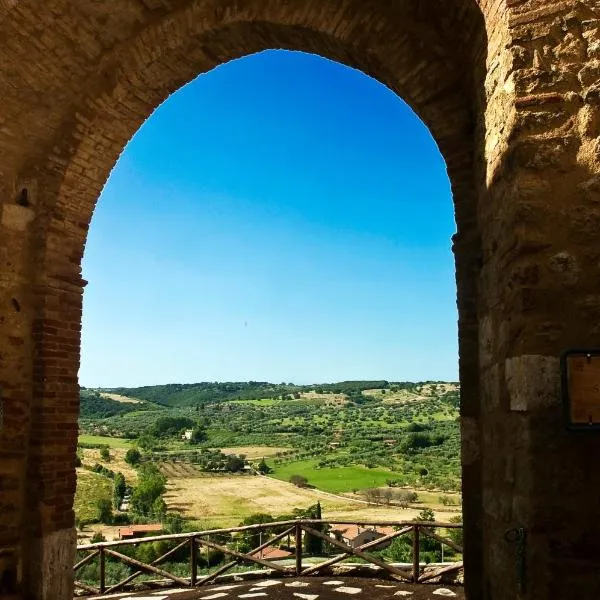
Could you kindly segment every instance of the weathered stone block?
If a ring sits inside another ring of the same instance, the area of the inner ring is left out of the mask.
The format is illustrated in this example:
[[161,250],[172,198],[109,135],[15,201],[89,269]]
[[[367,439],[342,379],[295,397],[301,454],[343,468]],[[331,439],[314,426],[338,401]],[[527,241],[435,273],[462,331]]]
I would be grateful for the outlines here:
[[8,229],[14,231],[25,231],[27,227],[33,220],[35,215],[31,208],[22,206],[15,204],[7,204],[9,203],[1,205],[0,209],[2,213],[1,220],[1,224]]
[[533,411],[550,406],[554,406],[560,403],[560,361],[557,357],[525,355],[506,359],[505,364],[505,380],[510,400],[510,409],[514,411]]

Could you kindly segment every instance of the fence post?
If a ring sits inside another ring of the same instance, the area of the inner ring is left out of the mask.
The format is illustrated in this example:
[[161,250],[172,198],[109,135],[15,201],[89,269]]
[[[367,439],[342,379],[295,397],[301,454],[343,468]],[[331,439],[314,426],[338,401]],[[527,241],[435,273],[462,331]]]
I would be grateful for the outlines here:
[[418,583],[420,572],[420,543],[419,526],[415,524],[413,531],[413,582]]
[[191,573],[191,577],[190,581],[191,587],[195,587],[197,583],[197,552],[196,541],[194,535],[190,539],[190,555]]
[[299,521],[295,525],[295,547],[296,569],[296,575],[300,575],[302,571],[302,527]]
[[106,590],[105,571],[105,557],[104,548],[101,546],[99,549],[99,571],[100,579],[99,586],[100,594],[104,594]]

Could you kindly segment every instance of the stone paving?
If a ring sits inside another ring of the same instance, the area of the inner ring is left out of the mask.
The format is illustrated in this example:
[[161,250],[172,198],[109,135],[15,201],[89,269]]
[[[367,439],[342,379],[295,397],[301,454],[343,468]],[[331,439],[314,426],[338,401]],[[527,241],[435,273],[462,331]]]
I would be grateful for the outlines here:
[[427,585],[413,585],[386,580],[366,578],[351,578],[337,579],[329,577],[311,577],[295,579],[273,579],[213,585],[194,590],[179,588],[132,593],[116,594],[94,597],[99,599],[126,600],[299,600],[389,600],[404,598],[412,600],[442,600],[446,598],[464,600],[464,591],[462,587],[431,584]]

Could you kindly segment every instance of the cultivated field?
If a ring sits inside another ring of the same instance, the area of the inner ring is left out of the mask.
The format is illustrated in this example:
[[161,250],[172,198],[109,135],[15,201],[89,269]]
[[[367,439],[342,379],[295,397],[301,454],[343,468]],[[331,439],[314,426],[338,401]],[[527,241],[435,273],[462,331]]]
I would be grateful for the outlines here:
[[100,393],[100,396],[107,399],[122,403],[137,404],[143,403],[140,400],[133,398],[112,393],[102,392],[104,393]]
[[158,467],[162,474],[169,479],[201,477],[202,473],[193,465],[188,463],[170,461],[166,462],[158,463]]
[[[266,513],[275,516],[292,513],[293,508],[305,508],[320,501],[322,506],[324,518],[333,519],[364,520],[409,520],[415,518],[423,507],[400,509],[393,507],[376,507],[348,498],[340,498],[315,490],[298,488],[288,483],[265,477],[247,476],[208,475],[199,472],[193,477],[169,477],[165,498],[169,511],[179,512],[184,517],[197,522],[200,527],[223,527],[236,525],[244,518],[255,513]],[[449,518],[457,513],[445,510],[435,513],[438,519]]]
[[343,404],[347,403],[347,398],[346,394],[323,394],[315,392],[302,392],[300,395],[302,400],[321,400],[326,403],[335,404]]
[[126,479],[127,483],[133,485],[137,479],[137,473],[135,469],[124,460],[126,450],[122,448],[110,448],[110,461],[103,460],[100,456],[100,450],[94,449],[84,449],[80,451],[83,456],[82,463],[88,467],[92,467],[96,464],[100,464],[113,471],[122,473]]
[[288,451],[291,448],[281,447],[257,446],[245,446],[243,447],[231,447],[221,448],[221,452],[225,454],[244,455],[250,460],[259,459],[265,457],[275,456],[276,454]]
[[367,396],[371,396],[386,403],[400,403],[420,401],[426,400],[436,396],[450,392],[455,392],[459,390],[458,384],[452,383],[441,383],[437,384],[424,384],[419,387],[415,391],[404,389],[393,391],[389,389],[373,389],[363,390],[363,394]]
[[97,445],[105,445],[111,448],[122,448],[129,449],[132,445],[131,440],[105,436],[81,434],[78,440],[80,444]]

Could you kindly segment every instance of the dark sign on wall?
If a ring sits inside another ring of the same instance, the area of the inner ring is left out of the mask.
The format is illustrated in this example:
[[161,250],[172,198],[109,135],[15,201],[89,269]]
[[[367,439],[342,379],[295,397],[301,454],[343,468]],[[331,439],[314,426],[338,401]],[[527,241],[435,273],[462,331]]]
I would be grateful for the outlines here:
[[566,422],[568,427],[575,430],[600,430],[600,349],[592,350],[570,350],[564,353],[561,360],[562,374],[562,392]]

